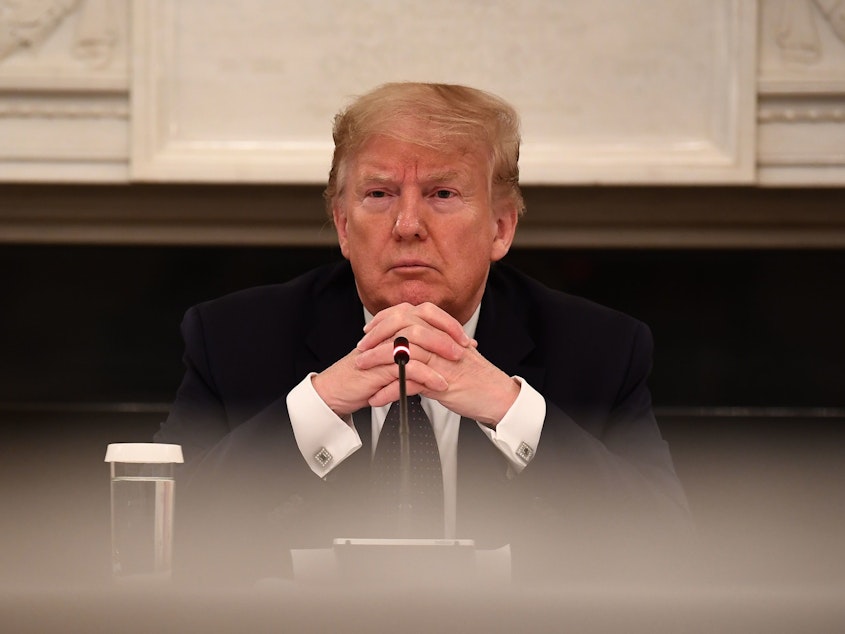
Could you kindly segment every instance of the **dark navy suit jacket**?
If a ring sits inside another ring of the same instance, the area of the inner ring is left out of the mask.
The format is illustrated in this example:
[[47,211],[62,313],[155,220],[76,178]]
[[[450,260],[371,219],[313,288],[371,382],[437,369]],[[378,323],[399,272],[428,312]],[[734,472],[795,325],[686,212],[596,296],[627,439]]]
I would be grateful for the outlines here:
[[[582,577],[620,564],[631,553],[654,555],[690,527],[685,497],[653,415],[647,382],[653,343],[647,326],[621,313],[551,289],[505,265],[495,263],[490,272],[476,333],[480,353],[506,373],[523,377],[546,398],[547,414],[536,455],[520,475],[514,477],[504,458],[473,422],[462,420],[458,445],[457,533],[484,547],[512,543],[515,573],[526,578],[554,576],[561,571]],[[378,536],[378,528],[368,524],[365,497],[370,451],[361,449],[323,478],[316,477],[298,451],[284,402],[288,392],[311,371],[320,372],[353,349],[361,336],[365,318],[348,262],[318,268],[287,283],[244,290],[188,309],[182,324],[186,372],[168,418],[154,440],[182,444],[186,460],[177,485],[176,573],[246,580],[286,573],[289,547],[328,546],[333,536]],[[368,408],[353,415],[365,448],[370,448],[370,412]]]

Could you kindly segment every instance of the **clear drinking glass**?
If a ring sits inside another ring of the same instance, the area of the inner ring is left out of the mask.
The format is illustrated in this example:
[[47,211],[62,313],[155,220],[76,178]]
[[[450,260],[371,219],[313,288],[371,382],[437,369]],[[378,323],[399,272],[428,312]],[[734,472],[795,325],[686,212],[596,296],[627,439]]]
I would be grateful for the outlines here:
[[110,463],[112,572],[114,580],[145,582],[165,581],[170,580],[172,569],[175,483],[174,474],[176,464],[184,462],[180,445],[159,443],[116,443],[108,445],[105,460]]

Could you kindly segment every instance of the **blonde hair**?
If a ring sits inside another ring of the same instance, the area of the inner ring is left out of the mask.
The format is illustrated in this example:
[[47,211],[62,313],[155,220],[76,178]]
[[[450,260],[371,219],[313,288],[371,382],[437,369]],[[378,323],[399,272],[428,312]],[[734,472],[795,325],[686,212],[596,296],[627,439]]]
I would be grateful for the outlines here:
[[[343,193],[346,165],[366,141],[376,134],[383,134],[439,150],[452,150],[481,143],[491,152],[492,178],[492,194],[495,201],[508,197],[521,215],[524,211],[524,203],[519,185],[519,171],[520,123],[515,109],[502,99],[490,93],[461,85],[426,83],[400,82],[385,84],[359,97],[335,116],[333,125],[334,153],[327,186],[323,194],[331,218],[333,202]],[[409,121],[423,122],[427,130],[425,138],[405,138],[401,133]]]

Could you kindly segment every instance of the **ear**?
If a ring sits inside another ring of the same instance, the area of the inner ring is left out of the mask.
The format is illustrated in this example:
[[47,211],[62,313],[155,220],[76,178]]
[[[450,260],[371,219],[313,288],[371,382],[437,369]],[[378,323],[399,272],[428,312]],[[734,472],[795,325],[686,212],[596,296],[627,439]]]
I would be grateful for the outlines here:
[[347,259],[349,258],[348,247],[347,216],[339,199],[337,197],[332,204],[332,213],[335,227],[337,232],[339,245],[343,256]]
[[494,206],[493,214],[494,214],[495,231],[491,251],[491,261],[497,261],[501,259],[508,253],[514,238],[518,220],[519,214],[515,204],[508,200],[505,200]]

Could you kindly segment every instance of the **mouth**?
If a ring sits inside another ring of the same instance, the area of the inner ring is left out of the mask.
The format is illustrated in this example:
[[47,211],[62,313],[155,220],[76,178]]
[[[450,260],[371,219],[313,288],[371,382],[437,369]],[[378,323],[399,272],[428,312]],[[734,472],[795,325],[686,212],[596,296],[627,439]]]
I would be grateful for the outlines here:
[[405,272],[409,273],[422,271],[423,270],[432,268],[430,265],[424,262],[415,260],[408,260],[395,263],[391,267],[392,271],[401,273]]

